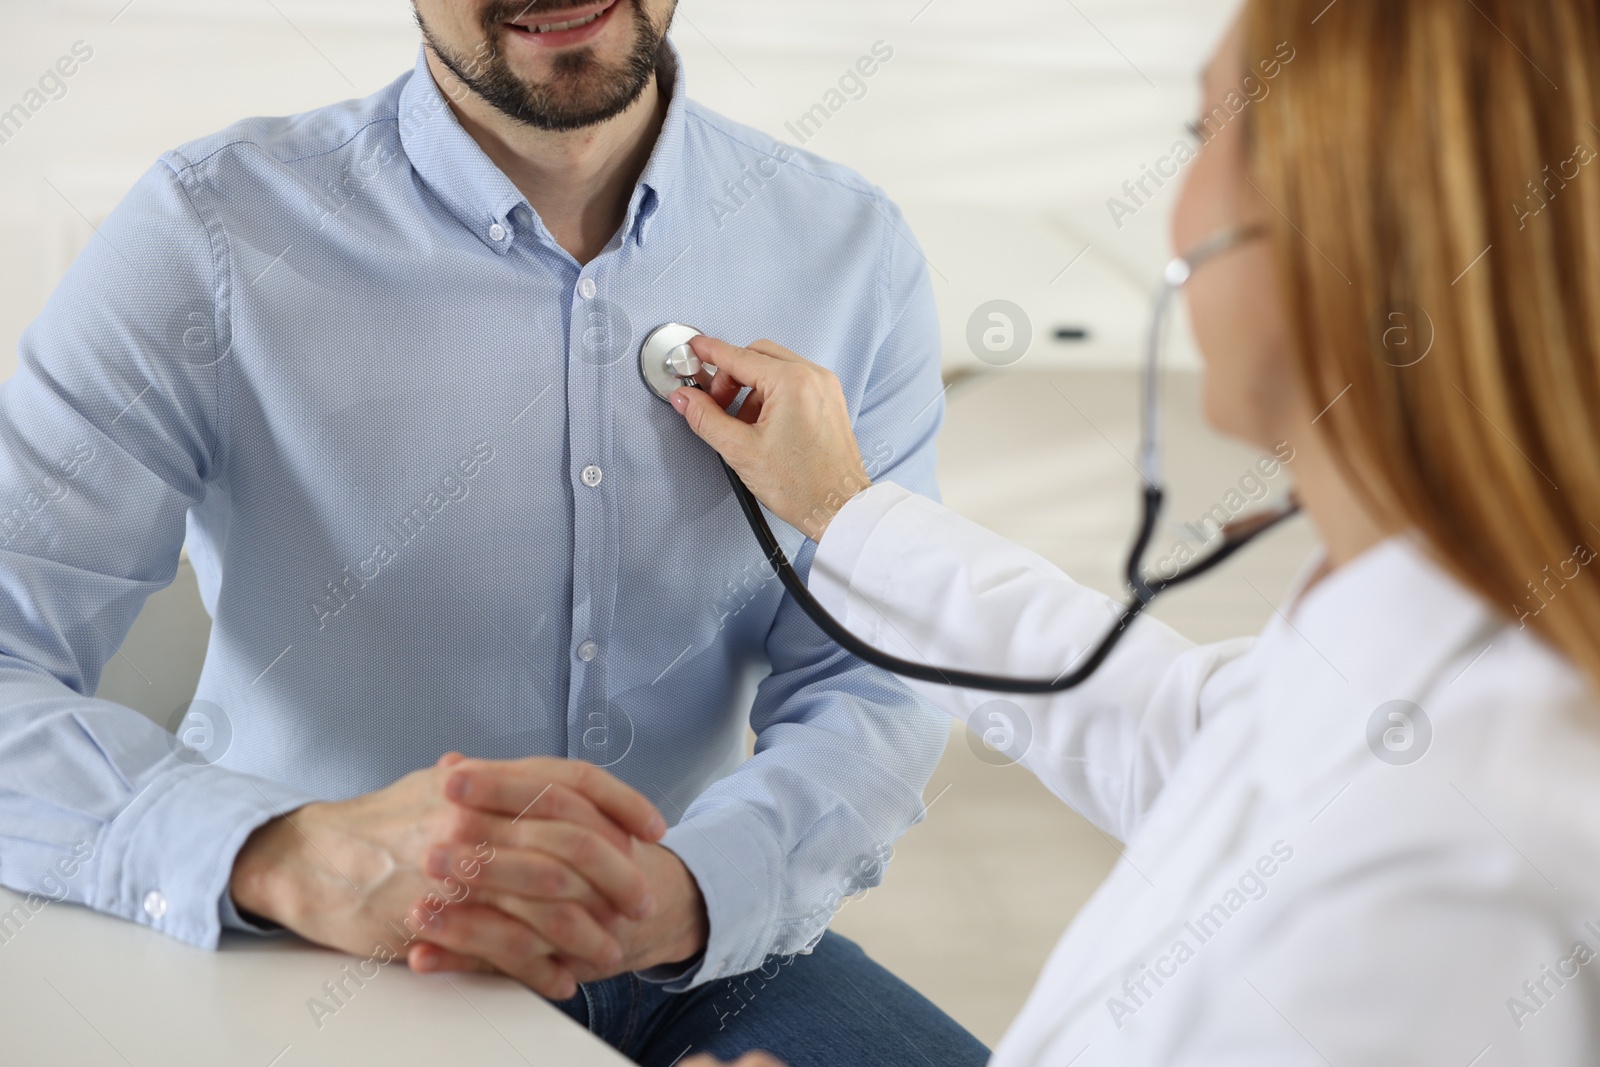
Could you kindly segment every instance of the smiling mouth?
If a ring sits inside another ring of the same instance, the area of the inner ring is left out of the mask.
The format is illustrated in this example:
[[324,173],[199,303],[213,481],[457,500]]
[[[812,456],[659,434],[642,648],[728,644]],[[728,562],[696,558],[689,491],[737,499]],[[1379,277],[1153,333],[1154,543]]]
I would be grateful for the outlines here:
[[584,16],[564,21],[555,21],[536,23],[513,22],[507,24],[516,30],[533,35],[579,29],[596,21],[606,14],[615,4],[608,4],[603,9]]
[[580,28],[597,20],[601,14],[595,14],[584,18],[567,22],[558,22],[518,28],[533,33],[545,33]]

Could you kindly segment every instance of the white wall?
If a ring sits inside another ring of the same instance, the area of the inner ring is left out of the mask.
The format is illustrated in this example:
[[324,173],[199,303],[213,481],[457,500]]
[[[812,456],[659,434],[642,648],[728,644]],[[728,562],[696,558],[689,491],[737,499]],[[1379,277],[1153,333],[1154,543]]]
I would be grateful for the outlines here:
[[[820,101],[849,65],[882,39],[896,55],[806,146],[859,168],[901,202],[926,248],[943,314],[947,361],[973,363],[965,344],[966,320],[981,302],[1006,298],[1027,309],[1038,337],[1027,361],[1074,366],[1126,364],[1143,329],[1146,299],[1166,253],[1166,218],[1173,186],[1120,228],[1112,224],[1105,200],[1173,145],[1194,103],[1194,76],[1235,5],[1234,0],[930,0],[683,0],[676,36],[695,96],[726,114],[794,142],[785,125]],[[79,40],[94,54],[0,151],[0,378],[14,370],[16,338],[96,223],[162,150],[250,114],[295,112],[377,89],[411,66],[417,37],[403,0],[0,0],[7,37],[0,80],[0,112],[17,102]],[[1087,327],[1089,343],[1059,344],[1051,339],[1056,326]]]

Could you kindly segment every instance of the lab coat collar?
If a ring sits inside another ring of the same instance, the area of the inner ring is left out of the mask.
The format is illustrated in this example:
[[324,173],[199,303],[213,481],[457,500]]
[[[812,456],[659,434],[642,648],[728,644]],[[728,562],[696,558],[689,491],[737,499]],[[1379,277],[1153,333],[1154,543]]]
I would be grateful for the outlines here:
[[[451,213],[493,251],[503,255],[511,249],[516,229],[511,215],[523,206],[537,233],[553,246],[555,242],[521,193],[460,124],[427,65],[425,46],[419,46],[415,68],[399,96],[398,121],[401,144],[415,172]],[[660,205],[683,166],[687,100],[680,53],[670,41],[658,74],[662,91],[668,95],[668,111],[650,158],[630,200],[621,232],[641,244]],[[496,240],[491,231],[498,224],[510,236]]]
[[1359,696],[1380,702],[1397,699],[1416,700],[1463,652],[1483,650],[1507,623],[1486,601],[1446,572],[1415,535],[1398,535],[1383,542],[1317,580],[1324,558],[1316,559],[1299,578],[1279,623],[1318,655]]

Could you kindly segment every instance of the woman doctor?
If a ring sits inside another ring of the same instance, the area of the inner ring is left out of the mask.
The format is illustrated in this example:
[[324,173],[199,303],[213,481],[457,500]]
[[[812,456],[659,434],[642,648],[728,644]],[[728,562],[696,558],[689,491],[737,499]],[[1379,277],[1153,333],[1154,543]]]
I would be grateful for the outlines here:
[[[992,1062],[1005,1065],[1588,1065],[1600,1060],[1600,578],[1589,565],[1600,546],[1600,175],[1582,171],[1600,143],[1600,8],[1588,0],[1251,0],[1203,80],[1208,114],[1284,41],[1296,50],[1268,99],[1213,134],[1191,166],[1174,222],[1177,247],[1192,250],[1221,232],[1262,232],[1199,270],[1189,287],[1193,325],[1206,361],[1205,412],[1215,428],[1265,450],[1290,442],[1298,497],[1324,545],[1293,593],[1257,638],[1198,647],[1158,622],[1141,618],[1089,682],[1055,697],[1016,698],[1034,733],[1023,763],[1074,809],[1128,844],[1122,861],[1063,936]],[[838,383],[829,373],[768,341],[743,349],[700,338],[695,349],[720,371],[711,394],[683,389],[672,403],[776,514],[819,540],[808,584],[833,614],[869,643],[911,660],[1025,677],[1057,676],[1104,635],[1109,603],[1033,554],[892,483],[869,485]],[[995,695],[917,683],[920,692],[961,719]],[[1386,344],[1399,316],[1434,335],[1431,351]],[[739,385],[754,390],[734,419],[721,410]]]

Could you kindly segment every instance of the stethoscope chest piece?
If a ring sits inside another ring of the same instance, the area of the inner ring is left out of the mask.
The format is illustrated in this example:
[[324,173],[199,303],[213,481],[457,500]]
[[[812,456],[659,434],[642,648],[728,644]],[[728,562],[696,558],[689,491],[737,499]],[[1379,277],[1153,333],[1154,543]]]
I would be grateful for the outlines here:
[[703,332],[681,323],[668,323],[658,327],[647,336],[640,350],[640,372],[645,383],[660,399],[667,400],[677,389],[694,384],[695,377],[703,368],[702,362],[689,346],[689,341]]

